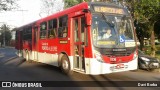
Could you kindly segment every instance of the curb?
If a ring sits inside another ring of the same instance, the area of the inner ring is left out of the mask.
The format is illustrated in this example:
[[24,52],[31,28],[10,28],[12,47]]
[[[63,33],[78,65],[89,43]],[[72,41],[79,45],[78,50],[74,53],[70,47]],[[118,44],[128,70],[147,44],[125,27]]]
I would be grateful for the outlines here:
[[10,46],[6,46],[4,47],[0,47],[1,48],[16,48],[11,46]]

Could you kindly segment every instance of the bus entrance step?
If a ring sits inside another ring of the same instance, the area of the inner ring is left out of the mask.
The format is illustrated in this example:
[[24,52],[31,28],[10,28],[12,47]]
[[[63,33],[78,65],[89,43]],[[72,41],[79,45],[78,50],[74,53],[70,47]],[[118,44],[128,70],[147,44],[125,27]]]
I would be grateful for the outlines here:
[[81,73],[85,73],[85,70],[77,68],[74,68],[73,71]]

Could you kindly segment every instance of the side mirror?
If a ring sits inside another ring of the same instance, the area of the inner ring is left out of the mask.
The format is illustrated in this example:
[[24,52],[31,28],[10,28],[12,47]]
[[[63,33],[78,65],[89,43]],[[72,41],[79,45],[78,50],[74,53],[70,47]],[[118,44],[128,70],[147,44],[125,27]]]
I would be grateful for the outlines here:
[[85,21],[86,25],[89,26],[91,25],[91,15],[88,13],[86,13],[85,16],[86,20]]

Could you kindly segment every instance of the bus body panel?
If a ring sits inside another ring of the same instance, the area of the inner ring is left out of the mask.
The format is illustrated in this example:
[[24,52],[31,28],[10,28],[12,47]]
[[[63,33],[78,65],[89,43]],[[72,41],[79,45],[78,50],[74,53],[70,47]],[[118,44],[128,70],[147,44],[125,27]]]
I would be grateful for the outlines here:
[[[119,56],[111,55],[118,61],[114,63],[110,62],[111,57],[109,57],[106,55],[101,55],[103,60],[104,61],[98,61],[96,56],[95,55],[95,47],[93,44],[92,32],[92,28],[89,24],[84,27],[84,37],[85,39],[83,43],[81,39],[78,41],[75,40],[76,32],[77,32],[78,33],[78,37],[83,38],[82,35],[82,24],[91,23],[92,19],[93,13],[90,13],[95,10],[93,10],[86,12],[83,11],[85,10],[89,10],[89,8],[91,8],[90,4],[84,2],[80,4],[79,4],[68,9],[52,15],[42,19],[38,20],[33,23],[23,26],[17,29],[17,33],[16,46],[15,46],[18,51],[19,56],[26,58],[26,54],[29,53],[29,59],[35,61],[44,63],[55,66],[60,66],[61,59],[63,55],[67,55],[68,58],[70,63],[70,69],[74,71],[86,74],[93,74],[93,75],[110,73],[117,72],[132,70],[138,69],[137,68],[137,57],[134,56],[138,54],[137,53],[135,54],[136,49],[128,56]],[[69,16],[68,17],[67,26],[68,31],[67,33],[67,37],[63,38],[58,37],[59,28],[57,23],[56,32],[57,30],[56,37],[54,38],[48,38],[48,21],[54,19],[58,21],[60,17],[64,16],[65,15]],[[32,27],[32,40],[23,40],[22,36],[22,32],[25,27]],[[41,29],[40,25],[44,22],[47,22],[47,35],[46,33],[47,38],[41,39],[43,38],[40,38]],[[75,28],[76,22],[78,25],[78,30],[76,31]],[[82,23],[83,18],[89,20]],[[78,54],[77,55],[76,50],[80,50]],[[122,61],[124,62],[117,62],[119,61],[123,60]],[[111,5],[106,4],[109,6]],[[91,17],[89,18],[86,17]],[[78,22],[75,21],[77,20]],[[78,47],[79,49],[76,48]]]

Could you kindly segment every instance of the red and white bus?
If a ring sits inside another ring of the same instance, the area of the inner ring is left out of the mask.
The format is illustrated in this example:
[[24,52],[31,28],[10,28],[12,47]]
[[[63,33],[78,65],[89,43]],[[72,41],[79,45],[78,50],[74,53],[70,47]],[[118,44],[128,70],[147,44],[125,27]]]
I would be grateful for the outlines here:
[[[122,6],[113,3],[89,2],[91,3],[84,2],[67,9],[52,15],[36,21],[18,28],[16,32],[16,48],[18,52],[18,55],[24,57],[27,61],[31,60],[43,63],[60,67],[65,74],[69,74],[73,71],[80,72],[80,73],[96,75],[97,74],[103,74],[117,72],[132,70],[137,69],[137,51],[136,38],[132,19],[130,14],[128,10]],[[109,31],[110,35],[108,37],[107,34]]]

